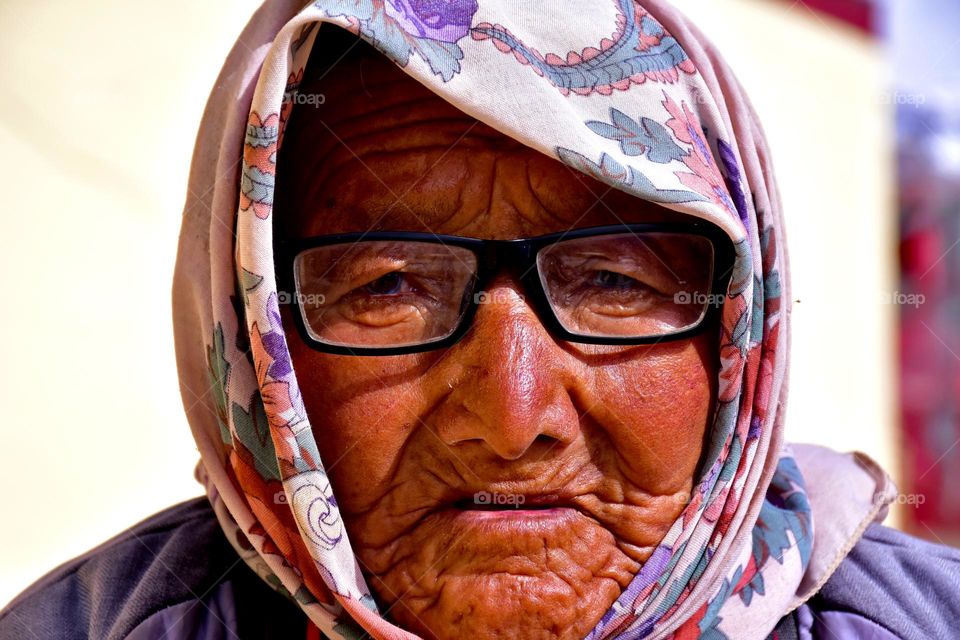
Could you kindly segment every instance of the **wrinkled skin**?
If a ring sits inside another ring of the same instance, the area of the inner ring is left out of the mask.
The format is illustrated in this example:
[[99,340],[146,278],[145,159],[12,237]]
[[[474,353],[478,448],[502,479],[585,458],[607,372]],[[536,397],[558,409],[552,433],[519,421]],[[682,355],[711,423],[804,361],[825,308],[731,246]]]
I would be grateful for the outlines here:
[[[302,343],[286,305],[282,315],[304,401],[352,543],[383,611],[400,625],[423,636],[441,638],[581,638],[593,628],[649,556],[684,507],[700,457],[715,395],[715,331],[708,330],[692,339],[629,347],[577,345],[554,340],[520,296],[520,285],[504,274],[490,288],[501,292],[495,303],[481,306],[469,334],[449,349],[412,355],[363,357],[323,354]],[[681,216],[597,183],[465,116],[377,55],[344,61],[321,80],[325,105],[296,109],[286,134],[278,169],[277,215],[280,232],[295,237],[369,229],[422,231],[500,239],[531,236],[599,224],[675,219]],[[472,497],[477,490],[524,496],[527,508],[491,512],[473,508]]]

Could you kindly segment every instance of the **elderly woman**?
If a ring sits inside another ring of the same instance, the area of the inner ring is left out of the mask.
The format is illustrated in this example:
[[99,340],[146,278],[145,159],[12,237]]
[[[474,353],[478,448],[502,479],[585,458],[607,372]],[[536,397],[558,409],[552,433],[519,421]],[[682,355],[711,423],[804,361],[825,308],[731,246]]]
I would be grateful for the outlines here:
[[258,637],[355,638],[947,638],[959,613],[960,554],[881,526],[897,488],[868,456],[782,442],[791,303],[782,214],[764,137],[740,86],[701,34],[663,0],[616,0],[578,5],[409,0],[320,0],[302,9],[294,2],[268,1],[254,17],[228,59],[207,107],[193,162],[174,288],[175,329],[184,403],[202,458],[197,470],[208,496],[169,509],[42,579],[3,612],[0,637],[188,638]]

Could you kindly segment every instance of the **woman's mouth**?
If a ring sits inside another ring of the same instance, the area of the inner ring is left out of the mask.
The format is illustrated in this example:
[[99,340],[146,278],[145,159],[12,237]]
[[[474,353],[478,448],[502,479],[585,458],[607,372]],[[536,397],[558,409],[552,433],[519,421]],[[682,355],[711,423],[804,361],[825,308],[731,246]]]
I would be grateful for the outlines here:
[[526,529],[542,531],[544,526],[557,525],[579,515],[578,511],[570,502],[555,495],[529,494],[508,494],[480,491],[471,496],[459,499],[452,503],[446,511],[446,516],[451,518],[454,522],[464,525],[492,525],[499,528],[507,527],[514,533],[519,533]]
[[484,491],[478,491],[473,496],[460,499],[453,503],[453,507],[465,511],[518,511],[547,510],[563,506],[570,507],[569,503],[563,502],[557,495],[534,495],[495,493]]

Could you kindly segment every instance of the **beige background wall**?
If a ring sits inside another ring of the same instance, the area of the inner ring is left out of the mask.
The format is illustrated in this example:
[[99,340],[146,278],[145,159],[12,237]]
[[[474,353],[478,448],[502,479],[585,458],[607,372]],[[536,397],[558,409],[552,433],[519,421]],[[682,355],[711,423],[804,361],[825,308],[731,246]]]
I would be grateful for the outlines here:
[[[250,0],[152,3],[6,0],[0,4],[0,133],[8,148],[0,160],[4,187],[0,260],[8,301],[0,314],[0,331],[6,338],[0,382],[0,475],[5,491],[0,539],[0,605],[49,569],[163,507],[201,492],[191,475],[197,454],[182,412],[176,380],[170,322],[169,287],[190,154],[203,103],[223,59],[257,2]],[[892,308],[876,301],[893,287],[890,122],[883,100],[882,65],[876,48],[846,29],[813,16],[801,5],[761,0],[685,0],[680,3],[718,43],[751,92],[769,133],[787,207],[796,296],[794,364],[788,418],[789,438],[866,451],[893,470]]]

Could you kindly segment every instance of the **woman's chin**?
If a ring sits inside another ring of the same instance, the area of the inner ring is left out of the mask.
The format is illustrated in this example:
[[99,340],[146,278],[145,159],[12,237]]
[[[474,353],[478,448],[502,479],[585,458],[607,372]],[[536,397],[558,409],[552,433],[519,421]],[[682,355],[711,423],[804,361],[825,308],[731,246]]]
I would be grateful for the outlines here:
[[461,638],[515,638],[519,640],[530,638],[583,638],[596,624],[620,594],[622,588],[613,580],[587,580],[563,575],[562,569],[559,573],[548,572],[537,575],[502,573],[488,573],[445,580],[435,594],[403,597],[391,610],[389,615],[404,628],[411,630],[426,638],[442,640]]
[[[539,638],[562,639],[582,639],[596,625],[603,613],[587,610],[582,606],[571,609],[562,609],[567,598],[553,605],[517,593],[501,600],[490,600],[474,597],[461,597],[459,602],[445,606],[441,603],[434,612],[418,612],[400,605],[391,614],[402,627],[411,630],[424,638],[434,638],[438,640],[451,640],[461,638],[494,639],[513,638],[520,640]],[[516,584],[513,590],[518,591],[526,587]]]
[[[582,638],[592,629],[641,567],[619,548],[613,535],[593,519],[572,508],[495,510],[444,510],[434,513],[394,545],[388,570],[373,577],[372,584],[388,615],[403,627],[429,638]],[[384,558],[370,558],[373,566]]]

